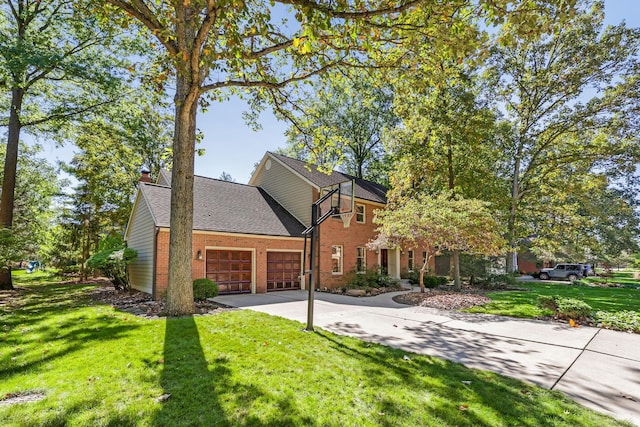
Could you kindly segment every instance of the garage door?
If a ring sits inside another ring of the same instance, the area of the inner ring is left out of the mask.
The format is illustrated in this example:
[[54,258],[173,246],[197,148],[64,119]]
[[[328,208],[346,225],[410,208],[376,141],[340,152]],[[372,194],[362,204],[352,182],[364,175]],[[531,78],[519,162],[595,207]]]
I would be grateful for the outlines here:
[[220,294],[239,293],[251,293],[252,271],[252,251],[207,250],[206,263],[206,277],[214,281],[218,284]]
[[298,252],[267,252],[267,291],[286,290],[300,289],[301,259],[301,254]]

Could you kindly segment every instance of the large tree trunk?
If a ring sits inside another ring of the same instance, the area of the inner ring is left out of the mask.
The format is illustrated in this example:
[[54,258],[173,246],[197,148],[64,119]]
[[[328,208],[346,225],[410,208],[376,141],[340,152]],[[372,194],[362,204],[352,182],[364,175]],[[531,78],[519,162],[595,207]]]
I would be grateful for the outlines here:
[[[13,224],[15,193],[15,189],[20,131],[21,130],[20,115],[21,108],[24,96],[24,89],[17,87],[12,89],[12,102],[10,110],[8,136],[2,186],[2,193],[0,201],[0,228],[12,228]],[[5,266],[8,268],[0,268],[0,290],[9,290],[13,289],[11,273],[11,266]]]
[[454,282],[454,291],[461,291],[460,266],[459,261],[459,256],[460,250],[452,250],[452,266]]
[[199,95],[199,89],[197,83],[192,80],[189,70],[179,69],[178,73],[175,100],[176,115],[173,145],[173,164],[171,188],[171,205],[170,228],[169,261],[167,298],[167,314],[174,316],[194,314],[195,310],[192,283],[192,254],[194,155],[196,135],[196,124],[197,102]]
[[506,272],[509,273],[515,272],[517,268],[516,261],[517,246],[516,241],[516,234],[515,230],[516,226],[516,219],[520,192],[519,191],[520,181],[519,183],[520,169],[520,158],[521,148],[519,148],[513,171],[512,183],[511,206],[508,219],[507,228],[507,241],[509,250],[506,259]]

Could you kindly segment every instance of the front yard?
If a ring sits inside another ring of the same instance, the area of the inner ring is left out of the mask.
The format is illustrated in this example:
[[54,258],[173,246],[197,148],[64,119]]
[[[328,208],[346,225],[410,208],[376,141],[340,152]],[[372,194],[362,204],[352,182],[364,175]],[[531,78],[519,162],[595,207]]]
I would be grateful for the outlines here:
[[484,313],[526,318],[536,318],[554,315],[553,311],[541,307],[538,302],[540,296],[555,296],[580,300],[590,305],[594,313],[599,312],[605,314],[626,313],[632,316],[640,311],[640,290],[628,283],[623,287],[617,287],[597,286],[592,283],[585,286],[576,286],[567,282],[523,281],[518,283],[518,287],[525,289],[521,291],[504,291],[488,293],[487,295],[492,301],[488,304],[470,308],[464,311],[475,313]]
[[418,355],[321,331],[313,333],[304,332],[300,323],[245,310],[222,311],[218,314],[172,319],[146,319],[123,312],[87,297],[94,285],[39,283],[18,283],[19,291],[0,294],[0,425],[7,426],[195,426],[451,426],[602,426],[625,425],[571,402],[561,394],[443,360]]

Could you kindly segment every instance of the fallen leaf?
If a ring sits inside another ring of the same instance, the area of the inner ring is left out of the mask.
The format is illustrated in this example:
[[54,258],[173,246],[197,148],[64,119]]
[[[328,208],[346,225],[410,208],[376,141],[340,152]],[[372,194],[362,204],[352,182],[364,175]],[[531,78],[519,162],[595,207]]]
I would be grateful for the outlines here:
[[472,382],[470,381],[460,381],[464,384],[467,385],[471,385]]
[[378,415],[383,416],[386,414],[383,412],[378,412]]
[[161,403],[167,401],[171,396],[171,394],[170,393],[166,393],[155,399],[155,400],[157,403]]
[[157,363],[160,364],[164,364],[164,359],[159,359]]
[[580,326],[572,319],[569,319],[569,323],[570,327],[576,328]]
[[521,394],[525,395],[529,394],[529,391],[522,389],[524,390],[519,391],[521,392]]
[[622,394],[621,397],[622,397],[629,400],[636,402],[638,401],[634,398],[634,397]]
[[469,405],[467,404],[462,404],[464,405],[460,405],[459,408],[460,411],[467,411],[469,409]]

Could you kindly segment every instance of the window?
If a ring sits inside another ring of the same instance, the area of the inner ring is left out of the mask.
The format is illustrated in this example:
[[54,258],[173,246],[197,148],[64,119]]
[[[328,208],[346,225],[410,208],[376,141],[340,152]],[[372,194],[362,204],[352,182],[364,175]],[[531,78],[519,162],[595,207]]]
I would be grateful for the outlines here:
[[357,273],[366,272],[366,249],[363,247],[357,247],[357,254],[356,269]]
[[342,246],[332,246],[332,274],[342,274],[342,270],[343,258]]
[[428,252],[424,251],[422,253],[422,264],[421,268],[426,264],[427,258],[427,253]]
[[408,269],[409,271],[413,271],[414,267],[414,252],[413,250],[409,250],[408,253]]
[[365,223],[365,206],[363,205],[356,205],[355,209],[356,217],[356,222],[359,223]]

